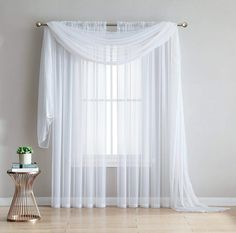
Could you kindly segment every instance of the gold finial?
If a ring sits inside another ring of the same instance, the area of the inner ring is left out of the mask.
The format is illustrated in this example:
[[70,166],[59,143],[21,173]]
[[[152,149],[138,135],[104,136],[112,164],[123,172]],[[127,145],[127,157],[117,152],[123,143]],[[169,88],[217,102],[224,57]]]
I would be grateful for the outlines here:
[[39,20],[37,23],[36,21],[36,26],[39,27],[43,26],[42,25],[42,24]]
[[47,24],[45,23],[43,23],[39,21],[37,23],[36,21],[36,26],[39,27],[43,26],[47,26]]
[[188,25],[188,23],[184,21],[184,22],[178,24],[178,26],[184,27],[185,29]]

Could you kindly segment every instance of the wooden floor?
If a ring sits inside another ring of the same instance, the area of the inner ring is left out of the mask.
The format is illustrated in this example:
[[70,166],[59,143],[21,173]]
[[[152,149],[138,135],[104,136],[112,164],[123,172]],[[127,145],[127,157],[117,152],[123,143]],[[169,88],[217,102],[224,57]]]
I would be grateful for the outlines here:
[[146,209],[142,208],[132,209],[108,208],[100,209],[96,208],[92,209],[77,209],[73,208],[69,209],[55,209],[48,207],[42,207],[40,208],[42,219],[35,224],[29,223],[12,223],[6,221],[6,216],[8,211],[8,207],[0,207],[0,233],[25,233],[29,232],[32,233],[36,232],[43,233],[49,232],[62,233],[120,233],[138,233],[186,233],[195,232],[199,233],[208,232],[227,232],[236,233],[236,206],[225,212],[219,213],[179,213],[169,209]]

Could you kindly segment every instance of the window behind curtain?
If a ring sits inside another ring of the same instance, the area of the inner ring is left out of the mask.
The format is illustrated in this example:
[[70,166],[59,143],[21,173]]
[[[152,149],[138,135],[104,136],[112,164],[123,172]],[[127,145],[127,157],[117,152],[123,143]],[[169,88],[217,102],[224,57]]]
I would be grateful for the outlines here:
[[[141,152],[141,148],[136,145],[140,145],[141,133],[141,106],[142,102],[141,83],[141,66],[137,61],[127,65],[106,65],[105,71],[103,66],[95,65],[91,62],[88,62],[84,68],[84,72],[88,72],[86,76],[87,80],[83,80],[83,89],[84,89],[82,97],[83,102],[86,107],[87,140],[87,149],[86,153],[89,155],[93,154],[97,156],[105,153],[107,166],[116,166],[117,164],[118,156],[123,155],[122,149],[125,145],[126,156],[138,156]],[[128,79],[125,79],[125,75],[126,71],[130,74]],[[102,147],[97,150],[93,148],[96,143],[96,147]],[[101,146],[104,142],[102,138],[105,140],[105,145]]]

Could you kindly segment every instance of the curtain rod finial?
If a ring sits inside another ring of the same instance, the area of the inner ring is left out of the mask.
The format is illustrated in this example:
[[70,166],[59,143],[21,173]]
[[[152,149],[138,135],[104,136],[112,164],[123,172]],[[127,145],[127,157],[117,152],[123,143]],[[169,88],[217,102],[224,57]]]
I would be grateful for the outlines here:
[[36,21],[36,26],[39,27],[43,26],[47,26],[47,24],[45,23],[43,23],[39,21],[37,23]]
[[188,24],[185,20],[184,22],[178,24],[178,26],[180,26],[185,28],[189,25]]
[[39,20],[37,23],[36,21],[36,26],[39,27],[43,26],[42,25],[42,24]]

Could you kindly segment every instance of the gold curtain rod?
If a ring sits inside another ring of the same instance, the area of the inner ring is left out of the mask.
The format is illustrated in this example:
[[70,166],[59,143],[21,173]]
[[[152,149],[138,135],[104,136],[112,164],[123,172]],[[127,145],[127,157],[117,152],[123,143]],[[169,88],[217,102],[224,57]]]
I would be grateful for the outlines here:
[[[187,22],[181,22],[183,23],[178,23],[177,26],[185,28],[189,25],[188,24]],[[37,27],[48,26],[47,24],[39,21],[35,23],[37,24],[36,25]],[[117,24],[115,23],[107,23],[107,26],[117,26]]]

